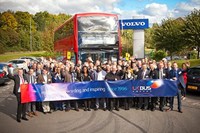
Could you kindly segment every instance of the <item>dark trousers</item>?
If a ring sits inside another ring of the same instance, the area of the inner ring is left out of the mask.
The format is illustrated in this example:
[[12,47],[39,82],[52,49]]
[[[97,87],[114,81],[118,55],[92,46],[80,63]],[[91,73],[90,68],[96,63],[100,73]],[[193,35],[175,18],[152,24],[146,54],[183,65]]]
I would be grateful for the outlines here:
[[88,109],[86,108],[90,109],[91,107],[91,99],[85,99],[84,102],[85,109]]
[[64,109],[69,110],[71,109],[71,104],[73,103],[74,104],[74,108],[77,109],[78,109],[78,101],[74,100],[67,100],[66,103],[66,108]]
[[74,103],[74,108],[77,109],[78,109],[78,101],[73,101]]
[[[178,105],[178,111],[182,111],[181,108],[182,103],[181,102],[181,91],[182,90],[178,89],[177,97]],[[170,100],[170,107],[173,111],[174,98],[175,97],[171,97]]]
[[129,110],[130,108],[130,104],[131,98],[124,98],[124,104],[125,110]]
[[63,108],[63,102],[61,101],[53,101],[54,110],[58,110],[58,109],[62,110]]
[[138,109],[139,107],[141,109],[143,105],[144,103],[144,105],[143,109],[147,109],[148,107],[148,102],[149,100],[148,99],[150,98],[146,97],[139,97],[138,105]]
[[158,98],[156,97],[151,97],[151,107],[152,111],[154,109],[156,109],[156,103]]
[[185,98],[186,94],[186,88],[181,88],[181,92],[182,96],[184,96]]
[[160,97],[160,103],[159,108],[162,109],[164,108],[164,106],[166,98],[164,97]]
[[119,109],[119,98],[109,98],[109,109],[112,111],[114,108],[115,106],[115,109]]
[[27,103],[27,112],[36,112],[36,102],[29,102],[31,103]]
[[70,110],[71,109],[71,105],[69,100],[67,101],[66,102],[66,108],[63,109]]
[[28,104],[24,103],[21,103],[21,93],[19,93],[16,95],[18,104],[17,111],[17,119],[21,119],[19,118],[24,117],[25,119],[26,115],[26,105]]

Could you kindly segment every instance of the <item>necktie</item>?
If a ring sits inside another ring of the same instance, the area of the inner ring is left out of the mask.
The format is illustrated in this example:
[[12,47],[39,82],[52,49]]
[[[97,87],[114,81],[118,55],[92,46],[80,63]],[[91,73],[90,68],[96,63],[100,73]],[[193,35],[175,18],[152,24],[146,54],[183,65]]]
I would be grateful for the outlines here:
[[143,71],[143,77],[142,77],[144,80],[145,76],[146,71]]
[[24,84],[24,80],[22,76],[19,76],[22,82],[22,84]]
[[33,76],[30,76],[31,80],[31,84],[33,84]]
[[162,79],[161,72],[161,70],[159,70],[159,79]]

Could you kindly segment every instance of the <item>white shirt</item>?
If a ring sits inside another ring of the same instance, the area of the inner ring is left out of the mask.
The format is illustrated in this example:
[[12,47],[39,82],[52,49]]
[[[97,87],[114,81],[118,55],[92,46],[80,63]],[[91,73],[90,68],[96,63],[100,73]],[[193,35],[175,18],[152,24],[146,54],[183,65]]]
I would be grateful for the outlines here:
[[43,75],[44,81],[45,79],[44,83],[47,83],[48,82],[47,75]]
[[[21,78],[19,75],[20,81],[20,85],[22,84],[24,84],[24,80],[22,76]],[[20,86],[19,87],[18,91],[20,94],[21,91]]]
[[97,75],[97,80],[104,80],[106,75],[106,72],[102,70],[103,71],[98,72]]

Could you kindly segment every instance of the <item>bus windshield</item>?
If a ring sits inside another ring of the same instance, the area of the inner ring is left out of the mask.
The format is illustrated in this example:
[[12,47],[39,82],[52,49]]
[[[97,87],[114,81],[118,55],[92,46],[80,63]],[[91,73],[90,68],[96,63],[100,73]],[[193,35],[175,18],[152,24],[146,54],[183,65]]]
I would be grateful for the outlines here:
[[79,46],[86,46],[90,45],[97,46],[101,44],[108,45],[115,45],[118,40],[118,21],[116,17],[110,16],[83,16],[78,18],[78,28],[79,42]]

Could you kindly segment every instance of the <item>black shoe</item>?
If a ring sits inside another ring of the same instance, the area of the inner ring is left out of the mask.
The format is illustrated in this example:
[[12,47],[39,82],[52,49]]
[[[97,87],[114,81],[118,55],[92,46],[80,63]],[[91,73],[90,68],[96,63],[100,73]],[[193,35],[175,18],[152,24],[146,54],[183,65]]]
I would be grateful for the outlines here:
[[152,108],[151,111],[155,111],[155,108]]
[[47,113],[51,114],[53,112],[50,111]]
[[22,117],[22,120],[28,121],[29,120],[25,117]]
[[74,110],[78,112],[80,110],[77,108]]
[[137,110],[141,109],[137,107],[136,110]]
[[182,113],[184,112],[180,110],[177,112]]
[[105,111],[108,109],[104,108],[102,109]]
[[88,107],[88,111],[91,111],[90,107],[89,109]]
[[43,114],[46,114],[46,112],[43,112]]
[[86,107],[84,110],[85,111],[87,111]]
[[119,111],[119,108],[116,108],[116,111]]
[[142,111],[146,111],[146,109],[142,109]]
[[18,120],[16,121],[20,123],[22,121],[20,119],[16,119]]
[[69,109],[65,109],[65,112],[69,112],[71,110]]
[[164,109],[162,108],[159,109],[161,110],[159,111],[164,112]]
[[94,108],[95,111],[99,110],[97,109],[99,108]]

